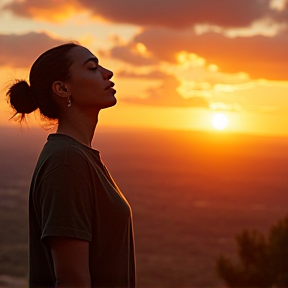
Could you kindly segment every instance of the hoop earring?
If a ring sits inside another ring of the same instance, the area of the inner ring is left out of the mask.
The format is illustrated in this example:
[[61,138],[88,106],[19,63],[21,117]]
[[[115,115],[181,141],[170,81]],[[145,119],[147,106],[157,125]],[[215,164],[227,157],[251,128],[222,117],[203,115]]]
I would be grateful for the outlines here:
[[70,96],[68,96],[67,101],[67,107],[70,108],[72,104],[71,101]]

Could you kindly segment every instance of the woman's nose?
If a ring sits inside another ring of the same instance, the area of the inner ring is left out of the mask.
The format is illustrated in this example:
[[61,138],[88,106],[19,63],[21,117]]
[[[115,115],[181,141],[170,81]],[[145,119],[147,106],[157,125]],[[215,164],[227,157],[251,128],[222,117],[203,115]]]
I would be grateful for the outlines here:
[[103,67],[102,66],[103,71],[102,69],[102,75],[105,80],[108,80],[112,78],[113,76],[113,72]]

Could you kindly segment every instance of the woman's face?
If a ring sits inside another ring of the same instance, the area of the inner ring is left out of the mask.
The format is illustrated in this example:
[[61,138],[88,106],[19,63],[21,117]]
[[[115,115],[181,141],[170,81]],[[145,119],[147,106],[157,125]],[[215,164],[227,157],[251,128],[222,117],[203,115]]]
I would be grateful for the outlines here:
[[70,68],[71,78],[67,81],[65,86],[71,94],[72,107],[73,106],[86,109],[101,109],[113,106],[117,101],[114,95],[117,91],[113,89],[114,83],[110,81],[114,73],[99,65],[98,60],[89,50],[82,46],[78,46],[71,49],[69,56],[73,59],[73,63]]

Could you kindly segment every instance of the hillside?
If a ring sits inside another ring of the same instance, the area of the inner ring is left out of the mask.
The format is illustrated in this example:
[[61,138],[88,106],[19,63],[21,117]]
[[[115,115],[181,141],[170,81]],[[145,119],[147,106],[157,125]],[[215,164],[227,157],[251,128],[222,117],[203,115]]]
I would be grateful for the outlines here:
[[[136,239],[138,279],[139,287],[218,287],[223,285],[214,273],[215,259],[222,253],[231,254],[235,253],[234,236],[244,228],[255,228],[266,232],[270,225],[288,214],[288,140],[283,138],[219,133],[208,133],[191,131],[147,130],[99,128],[94,143],[96,148],[100,150],[102,158],[133,208]],[[11,129],[1,128],[0,156],[1,154],[0,172],[0,274],[24,277],[27,273],[27,200],[30,179],[37,158],[46,137],[46,132],[30,129]]]

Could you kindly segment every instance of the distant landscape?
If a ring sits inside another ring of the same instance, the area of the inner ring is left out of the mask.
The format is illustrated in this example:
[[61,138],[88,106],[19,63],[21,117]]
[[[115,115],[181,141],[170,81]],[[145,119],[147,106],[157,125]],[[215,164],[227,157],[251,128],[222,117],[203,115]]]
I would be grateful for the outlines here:
[[[271,225],[288,215],[288,138],[210,132],[131,129],[98,128],[93,146],[101,152],[101,156],[122,191],[127,197],[133,209],[136,239],[138,282],[138,287],[225,287],[215,273],[215,259],[222,254],[236,256],[235,236],[245,228],[254,228],[266,233]],[[30,181],[34,166],[48,133],[43,130],[24,128],[0,128],[0,232],[0,287],[7,287],[5,283],[14,283],[14,287],[27,286],[27,202]]]

